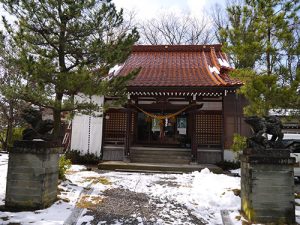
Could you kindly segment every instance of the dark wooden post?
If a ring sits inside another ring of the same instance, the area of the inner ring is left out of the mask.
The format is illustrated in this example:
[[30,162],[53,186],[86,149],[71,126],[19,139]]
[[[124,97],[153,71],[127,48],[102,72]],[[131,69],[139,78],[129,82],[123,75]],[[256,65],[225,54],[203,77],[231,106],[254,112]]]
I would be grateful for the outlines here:
[[191,133],[192,131],[191,136],[191,154],[192,158],[191,156],[192,163],[197,163],[197,148],[196,131],[196,112],[195,114],[194,112],[190,114],[191,118]]
[[130,138],[131,134],[132,120],[132,113],[130,109],[128,107],[126,114],[127,114],[126,125],[125,143],[124,152],[124,161],[130,161]]
[[104,150],[105,140],[106,132],[105,134],[106,130],[106,127],[105,129],[106,125],[106,113],[103,113],[103,121],[102,134],[101,132],[102,137],[101,142],[102,142],[101,147],[101,161],[103,158]]
[[225,134],[226,130],[225,129],[225,120],[224,103],[225,93],[227,92],[223,91],[222,98],[222,132],[221,143],[222,141],[221,146],[222,150],[221,159],[223,162],[224,160],[224,156],[225,140]]

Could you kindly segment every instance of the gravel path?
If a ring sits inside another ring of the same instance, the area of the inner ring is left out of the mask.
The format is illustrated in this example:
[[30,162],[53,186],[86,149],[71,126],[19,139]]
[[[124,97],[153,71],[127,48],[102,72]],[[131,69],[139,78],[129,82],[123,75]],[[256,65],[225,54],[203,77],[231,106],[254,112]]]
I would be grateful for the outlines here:
[[128,224],[135,225],[142,224],[146,225],[163,224],[187,224],[191,225],[195,224],[200,225],[204,224],[204,223],[191,214],[187,209],[182,206],[174,204],[170,202],[162,202],[157,199],[151,199],[146,194],[133,192],[125,189],[118,188],[107,190],[103,193],[105,197],[102,202],[94,209],[89,209],[85,215],[90,215],[95,218],[89,223],[93,225],[104,224]]

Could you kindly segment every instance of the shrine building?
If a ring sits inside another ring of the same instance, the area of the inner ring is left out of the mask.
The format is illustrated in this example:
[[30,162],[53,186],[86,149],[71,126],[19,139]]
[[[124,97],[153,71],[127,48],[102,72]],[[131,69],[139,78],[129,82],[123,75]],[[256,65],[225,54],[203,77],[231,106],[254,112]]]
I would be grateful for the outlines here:
[[[101,118],[94,118],[90,116],[75,116],[72,126],[72,141],[71,148],[79,150],[83,153],[93,153],[99,156],[104,160],[124,160],[132,162],[149,163],[216,163],[224,160],[225,152],[232,144],[234,133],[245,135],[249,134],[249,129],[243,120],[243,108],[246,103],[245,99],[236,92],[243,84],[239,80],[231,78],[229,74],[233,68],[229,65],[227,56],[221,49],[221,45],[138,45],[133,47],[131,54],[122,66],[115,70],[112,76],[124,76],[136,68],[140,68],[140,71],[134,79],[129,82],[127,88],[128,92],[127,103],[120,107],[110,107]],[[103,96],[94,98],[100,103],[109,103],[113,101],[114,97]]]

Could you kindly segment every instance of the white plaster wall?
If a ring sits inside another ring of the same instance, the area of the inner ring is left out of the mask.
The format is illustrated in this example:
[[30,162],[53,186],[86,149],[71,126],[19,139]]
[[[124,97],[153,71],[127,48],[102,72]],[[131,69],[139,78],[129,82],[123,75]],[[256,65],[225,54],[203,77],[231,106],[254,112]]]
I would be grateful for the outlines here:
[[[79,150],[82,155],[89,153],[92,153],[98,156],[102,155],[101,154],[102,135],[103,125],[103,117],[101,116],[102,112],[94,112],[95,116],[78,114],[74,116],[72,123],[71,150]],[[104,101],[104,96],[92,96],[91,101],[101,106]],[[82,96],[76,96],[76,100],[80,102],[85,101],[90,99]]]
[[87,115],[75,115],[72,121],[72,125],[71,144],[71,150],[78,150],[83,154],[88,152],[88,130],[89,116]]

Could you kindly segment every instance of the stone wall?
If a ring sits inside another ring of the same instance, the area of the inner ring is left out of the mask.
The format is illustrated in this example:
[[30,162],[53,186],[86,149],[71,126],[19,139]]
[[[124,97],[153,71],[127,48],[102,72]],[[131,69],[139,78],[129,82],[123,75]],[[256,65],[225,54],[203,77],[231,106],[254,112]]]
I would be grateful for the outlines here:
[[242,211],[251,222],[258,223],[292,224],[295,223],[294,185],[293,165],[296,159],[290,157],[289,151],[285,150],[268,150],[259,152],[255,152],[251,149],[246,149],[241,157],[241,189]]
[[56,145],[52,143],[41,141],[19,141],[14,143],[14,146],[10,152],[9,156],[6,191],[5,206],[12,210],[28,210],[41,209],[47,207],[53,203],[57,198],[58,172],[59,153],[62,151],[62,147],[56,147]]

